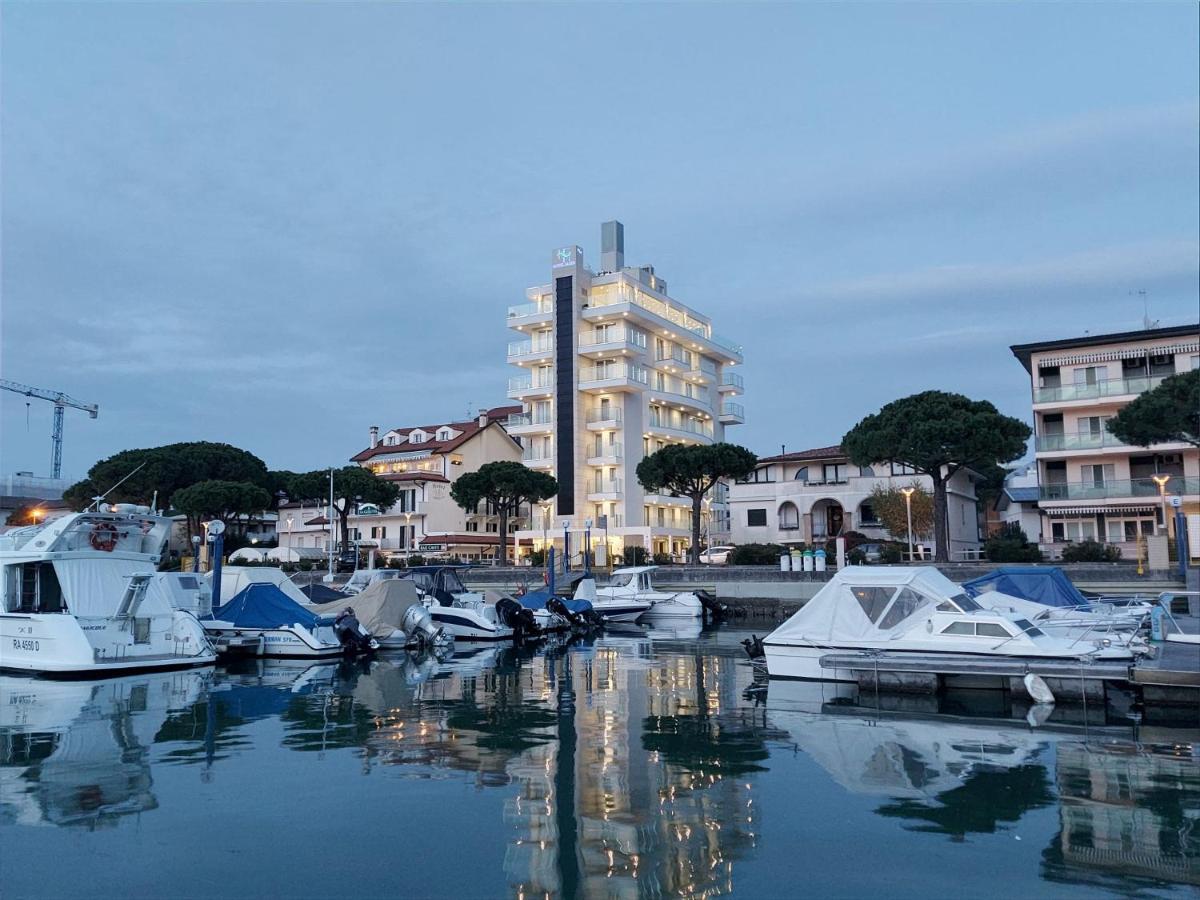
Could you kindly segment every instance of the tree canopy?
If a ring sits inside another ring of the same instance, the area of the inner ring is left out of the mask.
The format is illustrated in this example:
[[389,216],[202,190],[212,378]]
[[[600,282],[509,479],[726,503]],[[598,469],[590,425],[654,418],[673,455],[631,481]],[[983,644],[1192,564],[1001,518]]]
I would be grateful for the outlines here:
[[126,450],[95,463],[88,472],[87,478],[68,489],[63,496],[77,508],[85,508],[93,498],[117,486],[106,498],[111,502],[152,503],[157,491],[157,506],[164,509],[173,505],[174,492],[203,481],[214,480],[251,483],[265,488],[269,485],[266,464],[253,454],[225,443],[199,441],[178,443],[157,447]]
[[[394,483],[378,477],[369,469],[356,465],[348,465],[333,471],[334,509],[339,521],[341,547],[346,548],[349,543],[348,515],[358,502],[371,503],[383,510],[389,509],[396,501],[399,495],[399,489]],[[328,503],[330,495],[330,470],[323,469],[302,473],[272,473],[288,476],[285,490],[291,500],[303,502]]]
[[877,413],[867,416],[842,438],[843,450],[855,465],[868,465],[884,462],[899,463],[929,476],[933,482],[936,561],[949,562],[949,531],[947,517],[946,482],[963,467],[981,470],[1019,458],[1025,451],[1031,428],[1022,421],[1000,413],[989,401],[975,401],[959,394],[936,391],[927,391],[888,403]]
[[689,557],[692,564],[699,565],[702,497],[719,481],[726,478],[738,479],[748,476],[757,464],[757,456],[747,449],[733,444],[721,442],[710,445],[670,445],[647,456],[638,464],[636,474],[643,488],[651,492],[665,491],[692,499],[692,536]]
[[252,516],[272,506],[271,496],[267,490],[253,483],[244,481],[205,480],[180,489],[173,494],[172,506],[187,516],[190,533],[196,533],[202,520],[212,518],[219,519],[226,524],[240,516]]
[[1200,369],[1169,376],[1156,387],[1132,401],[1107,422],[1107,429],[1123,443],[1145,447],[1160,443],[1185,442],[1200,447]]
[[[907,536],[908,524],[908,504],[900,487],[877,485],[872,490],[870,504],[878,519],[893,538],[899,539],[902,535]],[[911,501],[913,542],[932,533],[934,522],[934,507],[932,495],[919,482],[914,481],[904,487],[912,488]]]
[[450,494],[455,503],[469,513],[476,511],[480,502],[487,501],[500,516],[497,560],[507,561],[508,529],[508,515],[518,513],[522,504],[539,502],[555,495],[558,490],[557,481],[551,476],[514,461],[497,461],[483,464],[477,471],[463,474],[451,485]]

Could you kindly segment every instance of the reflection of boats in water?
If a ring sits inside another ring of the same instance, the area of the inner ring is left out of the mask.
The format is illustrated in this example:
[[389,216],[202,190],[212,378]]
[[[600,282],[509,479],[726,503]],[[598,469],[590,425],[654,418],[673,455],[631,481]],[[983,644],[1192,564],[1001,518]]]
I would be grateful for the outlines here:
[[196,670],[123,677],[101,682],[58,682],[0,677],[0,695],[6,699],[0,710],[0,816],[20,824],[81,825],[96,827],[122,816],[156,808],[148,750],[167,717],[194,704],[213,675]]

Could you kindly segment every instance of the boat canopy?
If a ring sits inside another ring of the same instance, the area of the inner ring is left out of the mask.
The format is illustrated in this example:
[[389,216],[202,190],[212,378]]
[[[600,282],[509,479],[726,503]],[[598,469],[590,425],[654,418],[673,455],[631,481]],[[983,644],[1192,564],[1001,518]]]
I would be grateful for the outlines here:
[[1088,601],[1060,568],[1047,566],[1001,566],[988,574],[964,583],[962,588],[973,597],[992,591],[1049,606],[1078,608],[1084,610],[1091,609]]
[[[221,598],[214,598],[214,603],[227,602],[251,584],[258,583],[272,584],[298,605],[303,605],[309,602],[308,598],[284,571],[278,568],[263,566],[224,566],[222,569]],[[211,584],[211,572],[206,574]]]
[[840,571],[807,603],[768,637],[766,641],[783,640],[792,637],[812,642],[827,641],[841,643],[862,640],[885,640],[916,616],[940,608],[947,611],[970,613],[980,608],[961,589],[935,568],[929,566],[873,568],[854,566]]
[[347,607],[352,608],[360,623],[375,637],[387,637],[395,630],[402,630],[403,619],[410,606],[420,603],[415,584],[410,580],[389,579],[372,584],[357,595],[342,597],[327,603],[312,603],[307,608],[320,615],[333,617]]
[[[151,565],[119,558],[95,557],[84,559],[60,559],[52,562],[68,612],[80,617],[107,617],[116,615],[119,611],[134,575],[144,575],[153,578],[156,569]],[[145,594],[138,607],[138,615],[169,615],[172,611],[172,606],[164,595],[148,586]]]
[[309,628],[319,623],[320,617],[315,613],[298,605],[275,585],[263,582],[256,582],[248,585],[240,591],[227,603],[213,610],[213,619],[232,623],[235,627],[252,628],[277,628],[296,624]]

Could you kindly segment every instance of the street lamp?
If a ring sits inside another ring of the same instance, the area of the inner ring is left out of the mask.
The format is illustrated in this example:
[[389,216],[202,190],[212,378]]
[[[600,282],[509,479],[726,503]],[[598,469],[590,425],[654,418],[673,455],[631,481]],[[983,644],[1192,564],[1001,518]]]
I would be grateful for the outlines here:
[[290,550],[292,546],[292,538],[291,536],[293,528],[294,518],[290,513],[286,518],[288,528],[287,533],[287,546]]
[[1166,486],[1170,480],[1171,475],[1161,474],[1150,476],[1158,487],[1160,495],[1162,518],[1162,527],[1165,534],[1168,530],[1167,517],[1167,509]]
[[913,547],[912,522],[912,516],[911,497],[915,489],[912,487],[900,488],[905,497],[906,505],[907,529],[909,563],[913,561],[914,548]]
[[405,540],[405,559],[407,560],[411,555],[414,536],[411,527],[412,511],[405,511],[404,515],[406,523]]

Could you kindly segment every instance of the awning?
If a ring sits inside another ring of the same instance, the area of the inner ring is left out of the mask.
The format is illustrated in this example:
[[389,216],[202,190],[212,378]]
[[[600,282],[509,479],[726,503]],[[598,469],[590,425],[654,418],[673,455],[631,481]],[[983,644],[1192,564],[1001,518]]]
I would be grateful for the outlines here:
[[1065,365],[1110,361],[1148,356],[1175,355],[1196,352],[1200,347],[1200,343],[1194,341],[1174,344],[1114,350],[1102,350],[1043,359],[1039,363],[1039,368],[1058,367]]
[[1126,506],[1112,505],[1100,507],[1074,507],[1049,509],[1042,507],[1043,514],[1051,518],[1072,518],[1100,514],[1154,514],[1159,507],[1155,505],[1132,505]]

